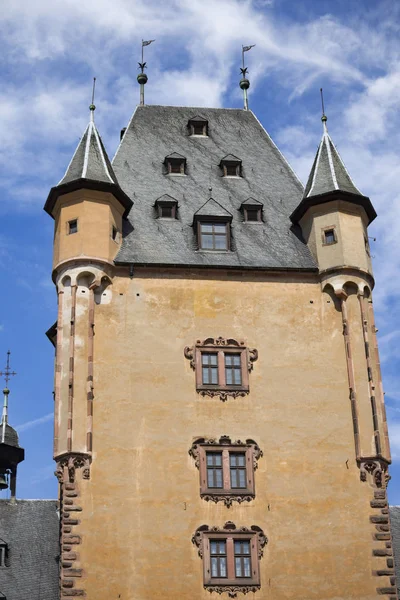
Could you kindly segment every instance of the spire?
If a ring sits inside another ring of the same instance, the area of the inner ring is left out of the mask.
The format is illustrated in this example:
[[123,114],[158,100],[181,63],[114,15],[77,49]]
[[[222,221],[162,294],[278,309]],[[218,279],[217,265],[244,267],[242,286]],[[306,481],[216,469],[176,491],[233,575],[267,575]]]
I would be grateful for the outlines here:
[[0,372],[0,377],[4,377],[4,379],[6,384],[3,390],[3,394],[4,398],[2,415],[1,426],[1,443],[5,443],[6,433],[6,429],[11,429],[8,425],[8,400],[9,392],[8,383],[11,376],[15,376],[17,374],[10,369],[10,351],[7,352],[7,360],[5,370]]
[[297,223],[307,211],[309,207],[339,198],[363,207],[366,213],[370,223],[377,217],[376,212],[369,198],[362,194],[352,180],[328,132],[327,123],[321,88],[322,114],[321,118],[323,129],[322,137],[317,152],[305,189],[303,198],[291,215],[292,222]]
[[310,197],[337,190],[348,192],[353,194],[362,195],[352,180],[328,132],[327,125],[327,117],[324,110],[323,97],[321,88],[322,112],[321,120],[323,125],[323,134],[305,190],[304,198]]
[[125,209],[124,217],[127,215],[133,203],[120,187],[102,140],[95,124],[94,115],[95,108],[94,98],[96,78],[93,80],[92,102],[89,107],[90,113],[90,120],[78,145],[63,177],[57,185],[52,188],[43,209],[51,215],[58,197],[63,194],[79,189],[84,188],[110,192],[118,199]]

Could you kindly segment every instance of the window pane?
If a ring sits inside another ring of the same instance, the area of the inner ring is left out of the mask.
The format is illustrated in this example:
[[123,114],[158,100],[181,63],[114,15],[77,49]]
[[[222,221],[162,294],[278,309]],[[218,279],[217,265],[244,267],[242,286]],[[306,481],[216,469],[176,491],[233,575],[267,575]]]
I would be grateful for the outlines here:
[[227,240],[226,235],[218,235],[214,237],[215,249],[222,250],[227,249]]
[[200,225],[201,233],[212,233],[213,229],[213,224],[211,224],[201,223]]
[[259,214],[260,210],[257,208],[248,208],[246,209],[247,215],[247,221],[258,221],[259,219]]
[[246,577],[250,577],[251,575],[251,566],[250,559],[249,557],[245,557],[243,558],[244,568],[244,576]]
[[239,366],[241,365],[241,359],[240,355],[236,354],[232,355],[231,355],[233,360],[233,364]]
[[209,383],[216,384],[218,383],[218,374],[217,367],[212,367],[211,370],[211,382]]
[[214,229],[215,233],[220,234],[225,234],[226,232],[226,227],[227,227],[225,223],[215,223],[214,225]]
[[211,560],[211,576],[214,577],[218,577],[218,559],[214,557],[212,557]]
[[220,576],[222,577],[226,577],[226,558],[221,558],[219,559],[220,563]]
[[325,231],[325,243],[327,244],[334,243],[335,239],[334,232],[334,230],[329,230]]
[[217,542],[213,541],[212,540],[210,545],[211,549],[211,554],[216,554],[217,552]]
[[216,366],[217,364],[217,354],[210,354],[208,355],[209,359],[209,364]]
[[213,249],[213,239],[212,235],[208,234],[203,234],[202,232],[201,237],[201,241],[200,245],[202,249]]
[[236,369],[232,370],[233,376],[233,382],[231,382],[235,385],[241,385],[241,372],[240,368],[234,368]]
[[236,488],[238,487],[237,482],[237,473],[235,469],[231,469],[231,486],[232,488]]
[[220,542],[219,543],[219,553],[222,554],[226,554],[226,542],[224,541]]
[[222,479],[222,469],[218,469],[220,470],[215,470],[215,476],[216,474],[215,480],[216,478],[216,483],[215,487],[220,488],[224,487],[223,486]]
[[239,466],[245,466],[245,454],[236,454],[236,464]]
[[242,577],[242,571],[241,558],[235,558],[235,573],[236,577]]
[[233,373],[231,369],[227,369],[226,372],[226,383],[227,385],[231,385],[234,383],[233,378]]
[[209,378],[209,371],[208,367],[203,367],[202,372],[202,380],[203,384],[207,384],[210,383]]
[[245,554],[250,554],[250,543],[248,542],[242,542],[242,553]]

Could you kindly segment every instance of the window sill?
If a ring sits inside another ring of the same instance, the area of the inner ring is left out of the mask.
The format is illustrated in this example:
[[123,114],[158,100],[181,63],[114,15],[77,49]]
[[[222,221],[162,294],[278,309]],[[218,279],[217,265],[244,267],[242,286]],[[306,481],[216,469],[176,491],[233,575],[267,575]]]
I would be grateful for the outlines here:
[[216,253],[221,254],[226,253],[224,254],[229,254],[233,251],[229,250],[225,250],[227,249],[221,250],[203,249],[199,249],[195,251],[198,253],[203,253],[207,254],[209,253],[213,254]]
[[185,177],[188,175],[181,173],[166,173],[165,176],[170,177]]
[[223,175],[222,178],[225,179],[243,179],[243,177],[241,176],[234,175],[236,176],[230,175]]
[[198,134],[192,134],[188,137],[193,138],[198,138],[209,139],[209,136],[208,135]]

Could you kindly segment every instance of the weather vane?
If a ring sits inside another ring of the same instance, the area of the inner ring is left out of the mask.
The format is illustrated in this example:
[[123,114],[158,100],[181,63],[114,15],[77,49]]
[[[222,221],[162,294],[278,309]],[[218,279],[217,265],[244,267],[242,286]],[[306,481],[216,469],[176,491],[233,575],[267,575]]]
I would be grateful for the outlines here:
[[242,46],[242,68],[240,69],[242,76],[242,78],[239,83],[240,87],[243,91],[244,95],[244,110],[248,110],[248,98],[247,91],[250,86],[249,78],[248,80],[247,76],[248,70],[244,63],[244,53],[248,51],[253,48],[256,45]]
[[147,82],[148,78],[146,74],[144,73],[144,69],[148,67],[144,59],[144,47],[149,45],[156,40],[148,40],[146,41],[142,39],[141,56],[141,62],[138,63],[141,71],[137,77],[137,80],[140,85],[140,105],[144,105],[144,86]]
[[8,351],[7,354],[7,362],[4,371],[0,371],[0,377],[4,377],[4,379],[6,383],[6,388],[8,388],[8,383],[10,379],[11,376],[15,376],[17,374],[15,371],[11,371],[10,366],[10,351]]

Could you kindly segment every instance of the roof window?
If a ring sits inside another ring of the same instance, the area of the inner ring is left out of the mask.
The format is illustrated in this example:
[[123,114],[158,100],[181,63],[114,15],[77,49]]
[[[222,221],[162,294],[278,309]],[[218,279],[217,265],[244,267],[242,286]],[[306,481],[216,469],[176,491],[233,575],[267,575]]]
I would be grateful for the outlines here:
[[191,136],[208,136],[208,121],[200,116],[195,116],[188,121],[188,125],[189,131]]
[[226,156],[221,160],[219,165],[223,172],[224,177],[242,177],[242,161],[237,157],[231,154]]
[[167,174],[172,175],[185,175],[186,167],[186,158],[175,152],[165,157],[164,162],[165,167],[166,166],[167,170]]
[[157,213],[157,217],[161,219],[177,219],[177,200],[167,194],[165,194],[156,200],[155,206]]
[[243,216],[243,220],[246,222],[263,223],[262,209],[263,211],[263,204],[259,201],[253,198],[249,198],[244,202],[243,202],[240,208]]

